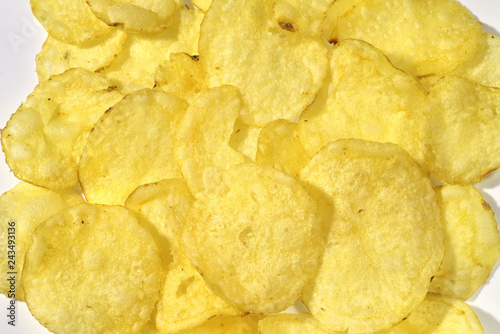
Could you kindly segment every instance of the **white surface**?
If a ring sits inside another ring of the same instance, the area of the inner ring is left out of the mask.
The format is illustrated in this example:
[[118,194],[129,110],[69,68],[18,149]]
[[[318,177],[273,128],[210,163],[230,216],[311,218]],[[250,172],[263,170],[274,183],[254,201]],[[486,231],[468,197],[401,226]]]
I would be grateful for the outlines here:
[[[29,6],[29,0],[0,0],[0,128],[4,127],[11,115],[32,91],[37,82],[35,71],[35,57],[46,37],[46,33],[32,16]],[[480,289],[468,302],[472,306],[482,323],[486,334],[493,334],[500,333],[500,262],[496,267],[487,284]],[[50,333],[30,315],[25,303],[17,302],[16,307],[16,327],[8,326],[7,309],[9,301],[4,296],[0,294],[0,333],[8,334],[13,333],[23,333],[27,334]],[[484,30],[499,35],[500,29],[500,0],[460,0],[484,25]],[[495,212],[496,219],[500,222],[500,171],[496,171],[476,186],[483,194]],[[0,153],[0,193],[7,191],[15,185],[18,181],[10,172],[5,162],[3,153]]]

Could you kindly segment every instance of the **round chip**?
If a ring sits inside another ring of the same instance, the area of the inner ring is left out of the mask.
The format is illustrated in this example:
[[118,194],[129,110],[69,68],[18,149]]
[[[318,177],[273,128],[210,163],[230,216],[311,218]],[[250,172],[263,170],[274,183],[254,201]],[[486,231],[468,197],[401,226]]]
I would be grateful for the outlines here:
[[395,144],[371,142],[356,139],[337,140],[323,148],[299,174],[299,178],[320,203],[320,213],[327,225],[328,235],[326,248],[322,258],[322,263],[315,277],[303,292],[303,300],[310,311],[327,329],[343,332],[347,330],[352,333],[371,332],[389,327],[402,320],[425,298],[432,275],[436,272],[443,257],[443,229],[435,193],[426,174],[408,154]]
[[248,312],[280,312],[294,303],[305,284],[309,281],[316,270],[323,247],[323,233],[317,215],[317,205],[301,185],[293,178],[275,169],[250,163],[243,163],[223,172],[220,187],[215,191],[200,193],[187,218],[183,240],[187,256],[200,272],[210,288],[229,304]]
[[124,207],[83,204],[59,212],[37,228],[33,236],[33,242],[26,255],[26,262],[23,274],[23,281],[28,307],[37,320],[51,331],[58,333],[139,333],[141,329],[148,321],[159,294],[162,265],[155,242],[149,233],[139,225],[135,216]]

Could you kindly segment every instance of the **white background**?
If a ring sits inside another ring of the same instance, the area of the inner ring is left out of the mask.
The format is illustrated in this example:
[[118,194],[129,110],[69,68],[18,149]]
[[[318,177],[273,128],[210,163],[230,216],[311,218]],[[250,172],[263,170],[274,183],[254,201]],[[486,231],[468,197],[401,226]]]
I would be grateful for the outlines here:
[[[32,16],[28,0],[0,0],[0,128],[4,127],[11,115],[32,91],[37,83],[35,71],[35,56],[39,51],[46,36],[45,32]],[[486,334],[493,334],[500,333],[500,263],[498,263],[487,284],[480,289],[468,302],[472,307],[482,322]],[[50,333],[30,315],[25,303],[17,302],[16,327],[7,325],[7,307],[9,300],[0,294],[0,333],[4,334],[17,333]],[[500,29],[500,0],[460,0],[483,24],[483,30],[499,35]],[[491,174],[484,180],[476,186],[483,194],[495,212],[496,221],[500,221],[500,170]],[[7,191],[19,182],[10,172],[5,162],[3,153],[0,151],[0,193]]]

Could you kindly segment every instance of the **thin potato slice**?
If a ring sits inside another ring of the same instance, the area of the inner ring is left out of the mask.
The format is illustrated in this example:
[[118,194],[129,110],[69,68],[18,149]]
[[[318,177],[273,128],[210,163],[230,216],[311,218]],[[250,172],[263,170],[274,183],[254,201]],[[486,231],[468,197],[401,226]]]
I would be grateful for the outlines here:
[[33,315],[50,331],[58,333],[139,333],[141,329],[148,321],[159,294],[162,264],[155,242],[145,228],[140,226],[135,216],[124,207],[83,204],[59,212],[38,227],[33,235],[33,242],[27,252],[23,278],[27,304]]
[[130,194],[140,185],[154,182],[168,178],[181,177],[180,169],[174,158],[174,152],[175,132],[181,119],[187,108],[187,103],[167,93],[151,90],[141,90],[126,97],[106,112],[90,133],[83,151],[78,171],[79,178],[82,189],[88,202],[93,203],[122,205]]
[[38,225],[54,214],[63,209],[72,206],[83,203],[83,199],[77,191],[71,189],[57,192],[29,184],[24,182],[20,182],[13,188],[0,196],[0,271],[6,278],[10,278],[7,272],[14,272],[18,273],[12,276],[16,279],[9,281],[3,278],[0,282],[0,293],[17,300],[24,300],[24,293],[22,285],[22,272],[24,265],[24,256],[28,247],[31,242],[31,235]]
[[205,323],[197,327],[182,331],[176,334],[258,334],[258,323],[260,319],[264,318],[264,316],[260,314],[250,314],[244,317],[226,316],[218,316],[214,317]]
[[204,12],[206,12],[209,8],[211,4],[212,0],[192,0],[191,2],[198,8]]
[[33,14],[45,29],[50,36],[66,43],[80,45],[95,39],[109,34],[116,29],[107,25],[107,24],[95,17],[85,0],[30,0],[31,7]]
[[258,149],[255,161],[259,164],[271,166],[286,173],[291,176],[296,176],[301,169],[306,166],[311,159],[303,147],[298,138],[297,129],[297,124],[284,120],[277,120],[267,124],[260,133],[258,141]]
[[239,94],[234,87],[224,86],[206,91],[199,95],[188,108],[180,126],[177,137],[175,155],[181,166],[182,173],[191,191],[195,194],[218,183],[217,179],[213,173],[217,173],[217,169],[226,169],[244,161],[243,155],[229,146],[230,137],[236,120],[242,108]]
[[455,76],[446,76],[431,87],[427,96],[427,108],[425,120],[425,135],[424,139],[426,164],[434,176],[442,182],[466,184],[478,182],[488,173],[500,167],[500,114],[498,110],[500,103],[500,88],[490,88],[477,85],[464,78]]
[[[423,118],[425,107],[425,95],[421,87],[413,77],[394,67],[383,53],[366,42],[355,40],[346,40],[334,46],[330,63],[330,72],[327,76],[326,82],[319,92],[315,100],[303,113],[299,121],[299,139],[309,155],[313,156],[322,147],[337,139],[344,138],[356,138],[373,141],[397,143],[422,165],[424,159],[421,144],[423,133]],[[363,93],[358,93],[361,82],[363,86]]]
[[97,71],[103,69],[111,64],[115,57],[119,54],[126,39],[126,34],[120,30],[116,30],[111,33],[81,45],[74,45],[62,42],[54,38],[49,36],[43,45],[41,51],[36,57],[36,67],[39,83],[47,80],[50,76],[62,73],[68,69],[77,67],[81,67],[93,71]]
[[281,313],[283,314],[270,315],[258,322],[259,334],[280,334],[284,333],[291,334],[329,334],[333,333],[322,328],[321,324],[312,315],[307,313],[293,314]]
[[342,41],[346,39],[356,39],[365,40],[384,52],[395,66],[415,76],[422,76],[432,74],[444,74],[452,70],[474,53],[478,45],[482,31],[481,24],[477,21],[469,10],[455,0],[341,0],[337,0],[326,15],[332,32],[326,36],[331,41]]
[[157,183],[140,186],[129,197],[126,202],[126,207],[141,214],[154,229],[162,244],[169,245],[161,250],[164,264],[165,276],[156,310],[155,320],[156,326],[161,332],[175,332],[199,325],[214,316],[223,315],[239,315],[240,312],[226,304],[209,289],[201,276],[192,265],[185,255],[183,247],[180,241],[184,225],[185,218],[194,200],[183,179],[162,180]]
[[323,27],[322,23],[326,16],[326,13],[331,6],[334,0],[284,0],[275,0],[273,6],[273,12],[274,18],[281,28],[288,31],[304,33],[314,36],[321,36]]
[[262,127],[258,127],[249,125],[242,121],[241,117],[238,117],[234,125],[234,129],[229,141],[229,145],[237,151],[241,153],[245,157],[247,161],[255,162],[258,146],[258,140]]
[[34,91],[12,116],[1,133],[2,148],[5,153],[7,163],[16,177],[30,183],[52,189],[61,189],[73,187],[78,183],[77,170],[79,159],[88,134],[94,125],[107,109],[122,99],[122,95],[115,91],[110,81],[99,74],[80,68],[74,68],[41,83],[35,87]]
[[431,285],[433,290],[446,296],[465,300],[471,297],[481,285],[485,283],[495,265],[500,257],[500,236],[492,209],[484,199],[480,192],[470,185],[445,185],[437,189],[438,200],[440,204],[446,229],[445,240],[445,256],[438,272],[434,275]]
[[454,334],[458,333],[477,334],[483,334],[483,329],[477,316],[469,305],[459,300],[432,293],[429,293],[421,304],[407,317],[393,328],[376,333],[379,334],[419,334],[423,333],[442,334]]
[[443,229],[435,193],[426,174],[406,152],[394,144],[370,142],[356,139],[340,139],[323,148],[299,174],[299,178],[320,203],[320,213],[327,225],[328,234],[327,245],[317,275],[304,290],[302,299],[312,314],[328,330],[357,333],[381,330],[397,323],[410,313],[425,297],[432,276],[437,270],[443,258]]
[[249,125],[263,127],[267,122],[277,119],[294,119],[312,100],[321,86],[327,70],[327,49],[320,38],[308,36],[283,30],[272,18],[272,2],[268,1],[261,2],[257,1],[215,0],[211,5],[202,24],[199,43],[200,59],[207,72],[209,86],[232,85],[240,90],[244,101],[248,108],[242,112],[242,120]]
[[317,215],[317,205],[301,185],[293,178],[273,168],[249,163],[234,166],[224,173],[218,189],[200,194],[189,212],[183,237],[183,243],[188,257],[200,272],[210,288],[229,304],[243,311],[259,313],[270,313],[282,311],[295,302],[305,284],[309,281],[316,270],[323,247],[322,230]]

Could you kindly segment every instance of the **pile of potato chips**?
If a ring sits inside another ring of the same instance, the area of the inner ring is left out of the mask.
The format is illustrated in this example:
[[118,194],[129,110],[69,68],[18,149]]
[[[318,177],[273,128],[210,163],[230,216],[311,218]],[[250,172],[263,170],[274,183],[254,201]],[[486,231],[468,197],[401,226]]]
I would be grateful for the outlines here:
[[[474,185],[500,166],[500,37],[482,31],[481,24],[457,0],[199,0],[188,3],[176,0],[31,0],[32,13],[50,34],[36,59],[39,83],[0,132],[7,164],[21,183],[0,196],[0,264],[2,275],[9,271],[8,222],[16,222],[17,299],[25,301],[34,317],[49,330],[56,333],[483,333],[483,329],[472,309],[465,302],[486,282],[500,256],[500,236],[492,209]],[[282,313],[300,299],[310,312],[298,314]],[[8,295],[8,281],[1,279],[0,293]]]

